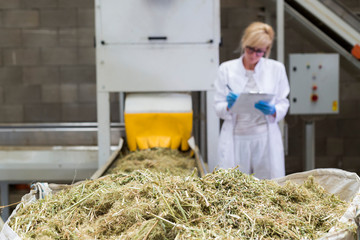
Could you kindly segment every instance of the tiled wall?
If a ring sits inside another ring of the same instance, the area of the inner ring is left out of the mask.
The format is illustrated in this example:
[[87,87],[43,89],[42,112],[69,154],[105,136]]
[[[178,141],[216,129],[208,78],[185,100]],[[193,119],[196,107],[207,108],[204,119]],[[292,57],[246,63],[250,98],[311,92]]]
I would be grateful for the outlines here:
[[0,0],[0,117],[0,122],[58,122],[81,121],[96,121],[96,96],[94,31],[94,0]]

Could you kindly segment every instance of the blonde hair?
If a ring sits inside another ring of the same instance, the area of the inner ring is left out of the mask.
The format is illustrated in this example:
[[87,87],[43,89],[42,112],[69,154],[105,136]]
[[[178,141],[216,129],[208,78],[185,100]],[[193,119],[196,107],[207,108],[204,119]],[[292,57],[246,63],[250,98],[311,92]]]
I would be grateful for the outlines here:
[[253,22],[246,28],[241,39],[239,48],[237,49],[239,50],[243,53],[246,46],[255,47],[259,47],[266,46],[266,50],[265,57],[269,57],[271,50],[273,42],[274,36],[274,32],[273,28],[269,25],[265,23],[259,22]]

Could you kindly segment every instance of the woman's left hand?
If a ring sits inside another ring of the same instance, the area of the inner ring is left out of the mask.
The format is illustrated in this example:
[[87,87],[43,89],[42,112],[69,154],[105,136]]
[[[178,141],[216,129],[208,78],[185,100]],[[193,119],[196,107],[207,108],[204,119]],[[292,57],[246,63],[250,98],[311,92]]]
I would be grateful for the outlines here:
[[261,101],[263,100],[260,101],[256,103],[255,104],[255,108],[259,109],[262,112],[266,115],[274,115],[276,112],[275,105],[269,103],[265,101]]

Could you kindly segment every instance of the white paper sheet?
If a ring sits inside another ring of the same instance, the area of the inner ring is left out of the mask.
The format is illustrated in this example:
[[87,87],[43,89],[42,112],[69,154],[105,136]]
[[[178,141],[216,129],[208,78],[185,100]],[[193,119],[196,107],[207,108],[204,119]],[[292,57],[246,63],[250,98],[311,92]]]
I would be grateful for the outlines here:
[[261,100],[269,102],[273,99],[274,95],[273,94],[257,93],[242,93],[237,99],[233,106],[231,107],[230,111],[236,113],[240,114],[247,113],[260,113],[260,110],[256,109],[254,105],[255,105],[255,103]]

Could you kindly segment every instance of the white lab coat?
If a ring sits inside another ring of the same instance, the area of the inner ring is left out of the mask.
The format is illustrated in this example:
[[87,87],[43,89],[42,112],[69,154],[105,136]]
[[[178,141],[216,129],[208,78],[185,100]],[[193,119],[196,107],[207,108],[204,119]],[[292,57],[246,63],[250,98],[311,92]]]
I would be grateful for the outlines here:
[[[270,115],[266,115],[266,119],[268,124],[268,137],[269,145],[268,154],[271,167],[269,177],[274,178],[282,177],[285,175],[284,152],[281,133],[278,122],[284,118],[289,108],[289,102],[287,98],[290,90],[288,81],[284,65],[277,61],[265,58],[261,58],[255,67],[253,76],[261,93],[262,92],[276,95],[271,103],[275,105],[276,111],[276,118]],[[219,142],[217,163],[214,165],[220,168],[231,168],[235,167],[234,146],[234,131],[236,115],[228,111],[226,97],[230,91],[226,86],[227,83],[232,89],[234,93],[241,93],[246,85],[247,79],[245,76],[246,72],[242,61],[242,57],[222,63],[219,68],[218,75],[215,84],[216,93],[215,94],[214,105],[217,116],[224,120],[220,134]]]

